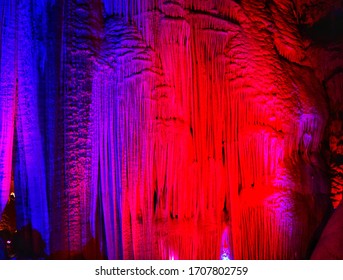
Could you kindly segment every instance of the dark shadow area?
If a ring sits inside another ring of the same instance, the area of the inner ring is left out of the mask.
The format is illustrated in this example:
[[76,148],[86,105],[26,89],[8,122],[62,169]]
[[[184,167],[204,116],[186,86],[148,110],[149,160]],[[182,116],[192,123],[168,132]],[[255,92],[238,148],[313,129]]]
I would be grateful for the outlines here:
[[311,260],[343,260],[343,203],[342,201],[332,214],[322,233],[318,242],[311,256]]
[[13,246],[13,239],[16,232],[16,225],[15,202],[15,196],[14,192],[11,192],[9,199],[1,216],[0,225],[0,260],[12,259],[15,258],[15,252]]
[[0,260],[4,260],[11,259],[11,254],[12,236],[11,232],[7,229],[3,229],[1,230],[0,231]]
[[6,253],[6,249],[4,240],[1,237],[0,239],[0,260],[4,260],[7,259]]
[[17,231],[12,232],[6,229],[0,231],[0,259],[8,259],[33,260],[46,259],[45,247],[46,247],[45,243],[42,238],[40,233],[36,230],[32,228],[31,224],[29,224]]
[[343,39],[343,9],[334,9],[327,15],[316,22],[312,25],[300,25],[299,28],[300,31],[303,36],[309,38],[315,42],[324,44],[337,41]]
[[308,248],[306,252],[305,259],[310,259],[316,247],[325,228],[333,213],[333,211],[332,207],[329,208],[325,214],[321,222],[313,234],[310,240]]
[[105,255],[102,253],[100,249],[101,245],[99,241],[94,238],[93,238],[89,240],[87,244],[83,247],[82,252],[58,251],[53,253],[49,256],[48,255],[47,259],[52,260],[102,260],[107,259]]
[[37,230],[33,229],[31,224],[28,224],[16,232],[13,239],[13,244],[14,250],[16,254],[16,259],[23,259],[21,260],[30,259],[35,260],[42,259],[46,259],[46,252],[45,254],[46,245],[42,238],[41,234]]

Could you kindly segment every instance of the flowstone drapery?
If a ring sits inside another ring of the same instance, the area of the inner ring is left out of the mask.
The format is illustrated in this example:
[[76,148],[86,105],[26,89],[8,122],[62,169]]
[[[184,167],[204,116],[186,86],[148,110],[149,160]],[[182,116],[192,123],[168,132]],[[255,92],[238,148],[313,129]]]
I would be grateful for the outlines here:
[[[37,247],[44,247],[46,258],[168,259],[298,259],[309,258],[327,219],[342,200],[342,32],[339,28],[343,12],[340,1],[288,0],[258,1],[211,0],[207,1],[185,0],[169,1],[155,0],[81,0],[49,1],[3,0],[0,4],[0,188],[0,210],[4,214],[11,190],[15,192],[16,230],[26,229],[27,242],[32,243],[32,252],[40,252]],[[40,236],[40,242],[35,240],[33,231]],[[0,224],[2,229],[9,228],[5,222]]]

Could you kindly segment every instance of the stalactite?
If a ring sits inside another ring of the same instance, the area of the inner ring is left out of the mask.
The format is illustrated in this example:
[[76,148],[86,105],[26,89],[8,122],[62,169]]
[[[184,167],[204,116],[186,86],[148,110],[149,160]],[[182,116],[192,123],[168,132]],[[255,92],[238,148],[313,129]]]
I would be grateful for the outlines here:
[[40,132],[38,90],[39,86],[37,60],[38,53],[33,39],[30,34],[33,34],[34,26],[31,22],[31,17],[30,2],[24,1],[19,2],[18,27],[18,52],[17,56],[18,62],[18,84],[17,88],[18,104],[17,130],[18,136],[18,144],[21,148],[18,155],[23,163],[23,167],[19,176],[25,176],[20,178],[20,184],[16,184],[15,188],[19,195],[22,191],[28,196],[24,198],[27,206],[22,208],[24,211],[24,217],[17,215],[17,225],[19,229],[31,223],[33,229],[38,230],[42,236],[47,248],[46,253],[49,253],[49,227],[47,197],[45,164],[43,150],[43,143]]
[[63,236],[63,249],[67,251],[70,257],[82,255],[83,250],[90,238],[89,211],[90,196],[91,149],[92,145],[89,132],[90,124],[90,109],[92,89],[92,80],[94,68],[93,64],[96,54],[97,44],[100,34],[98,18],[99,6],[99,1],[71,1],[65,1],[64,12],[66,17],[63,26],[63,43],[62,47],[63,53],[62,57],[63,65],[62,73],[63,77],[62,84],[64,123],[64,130],[63,134],[64,138],[64,182],[62,199],[63,209],[61,225],[65,232],[65,236]]
[[16,19],[15,12],[16,8],[12,1],[2,1],[0,5],[1,24],[0,27],[0,105],[0,187],[0,212],[2,213],[9,197],[12,172],[12,156],[14,132],[16,105],[17,73],[16,49],[12,46],[16,46],[17,42],[15,34],[16,26]]
[[316,1],[318,6],[311,7],[311,1],[250,1],[140,0],[42,1],[5,1],[0,3],[0,185],[0,211],[5,207],[12,184],[17,193],[16,203],[17,227],[29,224],[41,234],[51,258],[166,259],[301,259],[306,257],[310,240],[330,208],[328,170],[322,155],[327,144],[331,163],[333,203],[336,207],[342,198],[341,167],[341,81],[338,45],[323,47],[310,36],[308,24],[326,13],[337,1]]
[[[196,221],[211,221],[219,224],[223,223],[223,208],[229,214],[225,219],[230,218],[236,258],[302,258],[307,246],[304,242],[311,234],[321,217],[324,206],[318,210],[318,218],[312,220],[304,215],[310,227],[301,233],[297,232],[301,219],[295,221],[296,214],[291,214],[308,202],[307,194],[319,189],[325,194],[325,180],[315,186],[309,178],[297,179],[292,172],[299,160],[296,155],[298,149],[303,153],[304,169],[315,159],[309,155],[318,150],[325,122],[325,110],[309,111],[319,105],[306,96],[319,89],[315,86],[305,86],[291,73],[302,72],[307,77],[306,71],[283,61],[277,61],[280,55],[299,61],[303,59],[290,54],[275,52],[273,38],[265,40],[255,34],[253,29],[263,24],[268,27],[267,18],[256,10],[260,5],[244,5],[245,12],[229,1],[231,9],[225,10],[232,20],[222,19],[215,9],[209,10],[208,3],[165,2],[157,12],[144,1],[137,4],[140,8],[134,16],[120,9],[120,2],[105,11],[109,14],[125,17],[116,37],[105,32],[114,42],[105,44],[106,51],[113,49],[119,50],[110,55],[113,70],[101,66],[100,73],[104,73],[96,90],[109,92],[114,86],[123,106],[108,115],[115,115],[120,111],[126,112],[119,120],[117,133],[125,138],[116,142],[124,160],[118,167],[124,176],[114,184],[116,191],[121,192],[121,205],[111,198],[103,212],[120,211],[122,223],[112,217],[112,227],[122,227],[124,244],[129,244],[124,250],[127,258],[143,258],[142,252],[147,248],[138,248],[138,243],[152,244],[141,235],[146,225],[154,216],[170,226],[173,220],[192,219]],[[266,239],[288,234],[289,227],[294,228],[294,234],[301,237],[299,243],[290,248],[291,239],[284,239],[274,251],[258,252],[258,243],[263,242],[260,235],[249,242],[249,249],[244,249],[241,243],[250,235],[262,231]],[[198,253],[180,252],[176,239],[173,245],[169,244],[160,258],[194,258]],[[147,55],[144,48],[152,46],[161,63],[161,70],[157,70],[154,65],[148,66],[154,53]],[[148,68],[155,77],[152,82],[145,77],[145,89],[141,90],[135,76],[147,73]],[[138,31],[123,31],[127,18],[133,19]],[[261,224],[261,229],[256,225],[248,231],[237,230],[246,224],[260,223],[264,214],[267,220]],[[254,12],[253,26],[239,22]],[[109,133],[107,120],[104,116],[98,129]],[[286,27],[279,13],[273,11],[280,29]],[[106,230],[108,235],[120,244],[121,240],[112,234],[115,228]],[[277,216],[270,216],[269,211],[280,205]],[[285,190],[286,202],[275,194]],[[142,107],[138,106],[137,98],[147,98]],[[143,139],[148,135],[154,135],[158,142]],[[133,32],[141,32],[142,38],[136,43],[131,39],[141,37]],[[142,208],[142,197],[149,204],[147,209]],[[282,76],[283,71],[294,68],[288,76]],[[283,40],[289,40],[293,35],[286,32]],[[248,79],[241,79],[249,73],[257,75]],[[107,151],[104,156],[119,158]],[[297,198],[297,192],[304,195],[303,201]],[[296,126],[290,125],[292,119],[298,119]],[[179,149],[179,143],[187,143],[184,149]],[[298,113],[297,106],[304,109],[304,113]],[[152,251],[144,251],[144,257],[149,256]],[[137,59],[142,60],[143,66],[133,61]],[[106,74],[115,82],[107,82]],[[223,9],[223,3],[218,3],[218,9]],[[289,41],[295,50],[297,43]],[[317,201],[309,207],[317,208]],[[249,212],[244,211],[245,207],[252,207]],[[149,234],[160,234],[158,229]],[[161,22],[160,28],[156,28],[156,22]],[[247,57],[251,57],[253,63],[247,61]],[[272,105],[279,109],[271,111]],[[270,61],[275,61],[275,66],[271,66]],[[97,110],[104,112],[112,108]],[[140,58],[132,57],[138,53]],[[108,183],[102,182],[104,188]]]

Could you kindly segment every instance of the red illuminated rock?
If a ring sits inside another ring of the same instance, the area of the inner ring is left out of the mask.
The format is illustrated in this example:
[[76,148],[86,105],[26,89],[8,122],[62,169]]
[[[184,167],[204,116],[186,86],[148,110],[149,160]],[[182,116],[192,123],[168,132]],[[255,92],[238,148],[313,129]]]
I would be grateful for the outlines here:
[[[136,0],[132,1],[100,0],[85,1],[67,0],[40,4],[35,11],[21,10],[31,36],[20,42],[10,36],[0,42],[0,102],[1,109],[0,176],[2,209],[10,191],[10,176],[14,176],[14,187],[22,196],[18,221],[36,221],[40,232],[50,226],[52,258],[165,259],[216,259],[224,253],[236,259],[307,259],[313,235],[319,228],[324,218],[342,199],[342,48],[342,32],[333,26],[338,26],[343,13],[339,1],[306,0],[242,1],[227,0],[213,1],[180,0],[174,1]],[[15,27],[16,18],[5,5],[0,4],[0,12],[4,13],[7,25],[2,22],[0,34],[24,34]],[[221,248],[223,233],[225,237],[225,248]],[[9,48],[12,44],[16,45],[25,50]],[[46,214],[43,223],[40,216],[42,212]],[[46,25],[38,24],[42,18]]]

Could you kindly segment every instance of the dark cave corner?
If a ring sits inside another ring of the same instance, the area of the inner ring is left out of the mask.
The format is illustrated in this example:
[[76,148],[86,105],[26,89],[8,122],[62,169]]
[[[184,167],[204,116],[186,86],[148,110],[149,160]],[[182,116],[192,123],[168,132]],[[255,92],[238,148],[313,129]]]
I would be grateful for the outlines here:
[[[100,260],[107,259],[105,252],[104,242],[103,239],[97,238],[91,238],[82,249],[82,252],[57,251],[49,255],[46,254],[46,245],[39,231],[33,228],[31,224],[27,224],[19,229],[16,228],[15,213],[15,194],[12,192],[4,211],[3,211],[0,222],[0,260],[42,260],[46,259],[55,260],[64,260],[68,259],[79,260]],[[103,228],[103,221],[99,225],[97,235],[102,234],[101,224]]]

